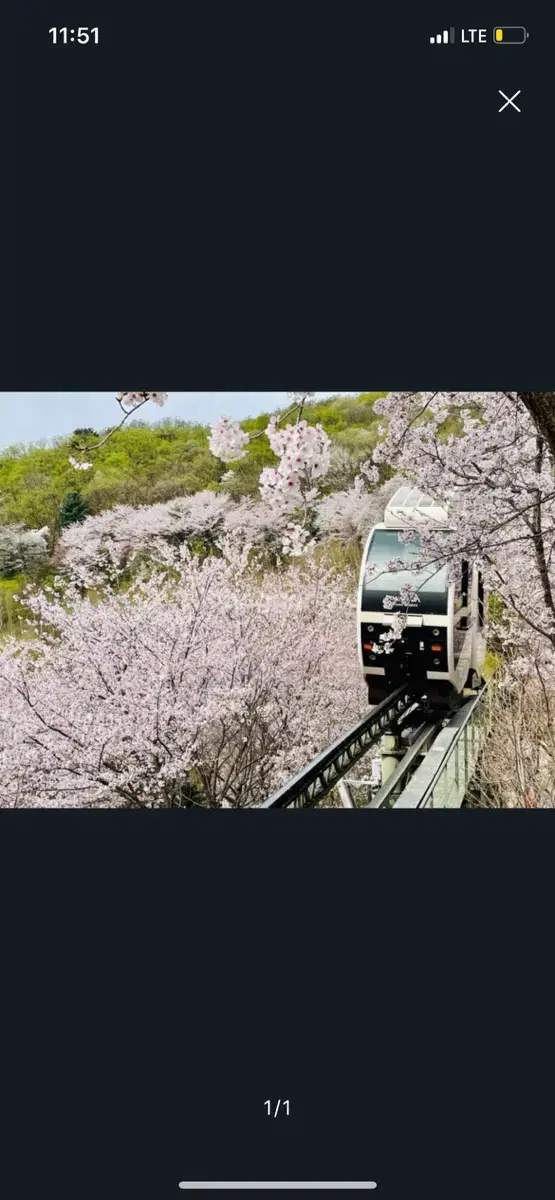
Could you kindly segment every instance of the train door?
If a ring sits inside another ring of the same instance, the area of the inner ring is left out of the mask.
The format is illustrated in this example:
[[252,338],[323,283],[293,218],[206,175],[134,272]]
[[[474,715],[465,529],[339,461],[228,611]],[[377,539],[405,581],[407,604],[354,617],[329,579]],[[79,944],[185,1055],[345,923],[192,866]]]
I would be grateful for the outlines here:
[[454,584],[453,627],[454,662],[456,667],[462,651],[468,627],[469,599],[469,569],[468,562],[463,561],[456,573]]
[[459,693],[466,684],[468,674],[472,664],[472,657],[473,641],[471,611],[472,607],[471,600],[472,583],[470,566],[468,560],[462,560],[455,576],[454,585],[453,638],[455,678],[455,687]]

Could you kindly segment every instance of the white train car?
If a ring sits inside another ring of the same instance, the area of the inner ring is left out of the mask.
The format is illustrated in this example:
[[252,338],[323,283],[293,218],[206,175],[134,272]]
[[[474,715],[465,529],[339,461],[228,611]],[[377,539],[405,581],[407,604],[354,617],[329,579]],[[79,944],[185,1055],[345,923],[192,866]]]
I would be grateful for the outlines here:
[[[383,522],[372,529],[365,546],[361,568],[358,598],[359,661],[368,689],[369,704],[377,704],[404,681],[416,685],[418,696],[434,707],[451,706],[468,686],[475,688],[481,683],[486,646],[485,635],[486,604],[482,574],[477,565],[463,559],[451,582],[445,566],[429,566],[418,571],[411,567],[420,553],[419,528],[449,526],[448,512],[418,490],[407,486],[398,490],[387,505]],[[391,653],[379,653],[380,636],[390,629],[396,612],[407,614],[406,626]],[[385,597],[397,596],[407,584],[414,589],[418,600],[408,606],[399,602],[386,609],[383,603]],[[410,531],[415,535],[411,542],[399,541],[399,534]],[[388,564],[401,558],[403,569],[389,570]]]

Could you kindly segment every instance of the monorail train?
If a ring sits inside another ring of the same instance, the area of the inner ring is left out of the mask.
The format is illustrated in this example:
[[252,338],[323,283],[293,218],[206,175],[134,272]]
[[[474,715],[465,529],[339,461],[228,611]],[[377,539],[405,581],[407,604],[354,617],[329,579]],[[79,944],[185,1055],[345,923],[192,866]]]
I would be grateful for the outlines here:
[[[449,581],[446,566],[429,566],[416,572],[410,565],[418,558],[420,548],[419,527],[448,526],[448,512],[418,490],[403,486],[388,503],[383,522],[373,528],[366,542],[361,569],[358,600],[359,660],[367,684],[369,704],[376,705],[406,680],[415,685],[420,699],[432,707],[452,707],[466,688],[480,686],[485,656],[485,599],[483,577],[477,565],[462,559],[454,581]],[[391,626],[396,613],[408,614],[400,640],[394,641],[392,653],[377,653],[375,647]],[[398,602],[386,609],[383,603],[385,596],[399,597],[400,589],[408,585],[416,592],[417,600],[409,605]],[[387,566],[394,560],[403,560],[403,569],[391,571]],[[411,542],[399,541],[399,533],[413,531]]]

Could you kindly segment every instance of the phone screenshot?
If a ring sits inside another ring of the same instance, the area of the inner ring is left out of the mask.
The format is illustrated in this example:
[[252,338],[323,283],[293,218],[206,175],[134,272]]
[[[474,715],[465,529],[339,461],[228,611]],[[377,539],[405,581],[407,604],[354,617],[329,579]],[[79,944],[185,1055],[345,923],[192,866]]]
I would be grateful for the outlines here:
[[[0,19],[3,191],[0,388],[0,866],[3,954],[0,1191],[11,1200],[42,1193],[60,1200],[177,1200],[183,1192],[370,1192],[380,1200],[540,1197],[551,1192],[551,862],[555,845],[555,399],[552,276],[553,15],[532,8],[387,10],[353,0],[338,4],[247,2],[51,5],[7,2]],[[123,381],[164,390],[115,391]]]

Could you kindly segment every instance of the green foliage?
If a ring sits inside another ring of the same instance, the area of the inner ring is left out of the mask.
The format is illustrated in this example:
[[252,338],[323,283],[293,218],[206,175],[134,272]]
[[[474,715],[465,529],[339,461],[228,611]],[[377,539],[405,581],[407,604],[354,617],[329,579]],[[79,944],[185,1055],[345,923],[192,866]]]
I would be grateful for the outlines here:
[[[55,571],[49,567],[41,571],[38,577],[31,581],[28,575],[20,574],[8,580],[0,578],[0,637],[15,636],[21,639],[34,639],[35,633],[31,625],[34,620],[34,615],[26,605],[25,600],[21,594],[26,586],[32,581],[35,586],[46,587],[53,587],[55,583]],[[56,591],[61,594],[60,586],[56,585]]]
[[495,652],[491,648],[487,647],[483,669],[483,675],[485,680],[489,682],[503,661],[501,655]]
[[27,581],[22,574],[9,579],[0,579],[0,635],[21,636],[26,613],[17,599],[18,594]]
[[[233,478],[223,486],[235,497],[254,496],[258,495],[260,473],[265,466],[274,466],[277,460],[265,436],[261,436],[248,445],[246,457],[233,464]],[[263,429],[267,427],[269,417],[265,414],[264,418]],[[243,427],[247,429],[251,423],[243,421]]]
[[374,426],[374,441],[378,440],[377,428],[382,421],[374,411],[374,404],[377,399],[385,396],[387,392],[373,392],[356,395],[336,397],[322,401],[314,401],[304,407],[303,417],[311,424],[319,423],[333,437],[354,426],[362,431],[367,431]]
[[489,620],[494,621],[502,621],[505,611],[505,604],[498,595],[494,593],[490,593],[487,600],[488,616]]
[[323,562],[334,574],[345,575],[351,574],[354,582],[358,581],[358,573],[360,569],[361,554],[359,546],[352,543],[348,544],[339,539],[331,539],[315,549],[315,557],[318,562]]
[[[463,422],[459,411],[456,406],[453,406],[449,416],[438,426],[437,433],[437,438],[440,444],[446,443],[451,436],[458,437],[462,436],[464,431]],[[477,404],[470,407],[470,414],[475,418],[479,418],[482,412]],[[415,424],[423,423],[432,417],[430,410],[426,410],[424,416],[418,420]]]
[[76,446],[82,437],[85,444],[91,433],[80,429],[68,438],[58,438],[51,447],[42,443],[12,446],[0,453],[0,525],[24,524],[28,528],[39,528],[48,524],[55,542],[60,530],[60,511],[67,494],[78,486],[93,515],[116,504],[149,504],[217,486],[224,469],[211,454],[207,442],[208,428],[196,423],[164,420],[153,425],[138,421],[130,422],[92,456],[93,466],[90,471],[76,474],[68,459],[70,455],[76,456]]

